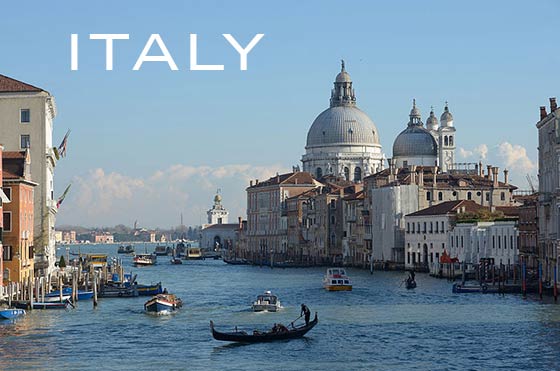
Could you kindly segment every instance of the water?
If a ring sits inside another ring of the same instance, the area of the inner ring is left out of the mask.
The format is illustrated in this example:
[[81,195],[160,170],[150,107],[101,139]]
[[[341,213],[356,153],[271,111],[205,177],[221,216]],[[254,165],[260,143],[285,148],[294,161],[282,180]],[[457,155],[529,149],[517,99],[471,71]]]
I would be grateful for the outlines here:
[[[323,268],[297,269],[279,269],[226,265],[221,260],[188,261],[181,265],[169,265],[169,257],[158,257],[158,266],[133,268],[130,257],[121,255],[129,271],[136,273],[141,284],[162,281],[165,288],[183,299],[185,305],[177,314],[156,317],[144,314],[143,307],[146,297],[123,299],[100,299],[98,308],[93,310],[91,301],[79,302],[78,309],[65,311],[35,311],[14,322],[0,321],[0,370],[40,369],[105,370],[259,370],[271,368],[286,370],[463,370],[516,369],[551,370],[560,368],[560,306],[512,295],[452,294],[450,282],[417,274],[418,289],[410,290],[398,286],[405,274],[397,272],[369,272],[356,269],[347,269],[354,283],[353,292],[328,292],[322,289]],[[209,320],[213,319],[218,330],[231,330],[235,326],[248,330],[269,328],[276,322],[287,324],[298,317],[301,302],[319,313],[319,324],[303,339],[263,344],[242,345],[215,341],[209,332]],[[249,304],[266,289],[278,295],[285,308],[278,313],[252,313]],[[81,251],[104,251],[116,256],[116,246],[87,246]]]

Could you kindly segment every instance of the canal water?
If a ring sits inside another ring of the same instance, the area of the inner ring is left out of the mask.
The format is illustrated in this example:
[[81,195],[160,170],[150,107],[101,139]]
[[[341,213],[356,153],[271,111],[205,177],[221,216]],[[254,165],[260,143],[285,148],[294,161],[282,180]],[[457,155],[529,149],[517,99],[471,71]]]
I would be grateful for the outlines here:
[[[129,271],[137,275],[140,283],[162,282],[165,288],[183,298],[184,306],[177,314],[157,317],[144,314],[143,307],[146,297],[122,299],[100,299],[98,308],[93,309],[91,301],[79,302],[78,308],[65,311],[34,311],[14,322],[0,321],[0,370],[56,369],[83,370],[260,370],[268,369],[295,370],[482,370],[506,369],[554,370],[560,368],[560,305],[514,295],[451,294],[451,283],[418,273],[416,290],[407,290],[400,284],[405,274],[401,272],[372,272],[356,269],[347,269],[355,288],[350,292],[326,292],[322,287],[323,268],[293,269],[227,265],[219,260],[185,261],[183,265],[170,265],[168,257],[159,257],[157,266],[138,268],[132,266],[131,257],[120,255]],[[218,330],[246,329],[267,329],[277,322],[288,324],[298,317],[301,303],[307,304],[313,312],[318,312],[319,324],[304,338],[285,342],[245,345],[214,341],[210,334],[209,321],[213,320]],[[285,308],[277,313],[254,313],[249,310],[252,300],[267,289],[278,295]],[[116,246],[82,246],[81,252],[105,252],[116,257]]]

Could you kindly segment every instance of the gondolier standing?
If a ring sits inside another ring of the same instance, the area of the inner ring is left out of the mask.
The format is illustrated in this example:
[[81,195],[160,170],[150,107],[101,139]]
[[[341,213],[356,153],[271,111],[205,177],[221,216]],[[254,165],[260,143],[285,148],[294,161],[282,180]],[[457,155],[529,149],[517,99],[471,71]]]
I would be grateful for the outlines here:
[[307,326],[309,324],[310,318],[311,313],[309,309],[305,304],[301,304],[301,314],[299,315],[304,315],[305,317],[305,321]]

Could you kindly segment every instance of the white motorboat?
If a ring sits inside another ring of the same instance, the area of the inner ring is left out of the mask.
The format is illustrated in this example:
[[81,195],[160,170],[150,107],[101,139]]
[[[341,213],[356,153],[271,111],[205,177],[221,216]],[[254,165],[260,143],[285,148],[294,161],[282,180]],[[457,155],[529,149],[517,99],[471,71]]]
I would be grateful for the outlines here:
[[275,312],[282,308],[277,296],[272,294],[271,291],[265,291],[265,293],[257,297],[257,300],[253,302],[252,307],[253,311],[257,312],[266,311],[271,312]]
[[352,291],[352,284],[349,277],[347,275],[345,269],[341,268],[328,268],[326,274],[323,279],[323,286],[326,290],[331,291]]

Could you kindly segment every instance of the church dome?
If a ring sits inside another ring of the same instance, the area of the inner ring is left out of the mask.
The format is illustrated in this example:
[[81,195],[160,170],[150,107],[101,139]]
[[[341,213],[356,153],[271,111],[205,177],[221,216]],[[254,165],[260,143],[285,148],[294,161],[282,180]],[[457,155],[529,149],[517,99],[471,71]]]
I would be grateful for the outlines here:
[[343,144],[356,144],[379,145],[379,139],[376,126],[370,118],[362,111],[356,107],[348,106],[331,107],[321,113],[314,121],[308,133],[307,140],[307,147]]
[[447,103],[447,101],[445,107],[440,119],[442,127],[443,126],[449,126],[447,127],[453,126],[453,116],[449,111]]
[[437,118],[434,113],[433,108],[432,109],[430,112],[430,115],[427,120],[426,123],[426,128],[429,130],[433,130],[437,131],[439,126],[439,123]]
[[437,143],[431,134],[425,128],[418,126],[410,126],[400,133],[395,140],[393,146],[393,157],[410,157],[437,156]]
[[404,157],[408,158],[432,156],[437,158],[437,144],[431,133],[423,127],[420,112],[416,105],[415,99],[413,102],[413,107],[410,114],[410,119],[408,123],[408,127],[398,135],[393,144],[393,157]]
[[352,81],[350,75],[344,70],[343,70],[336,76],[335,81],[335,82],[339,83],[346,82],[350,82]]

